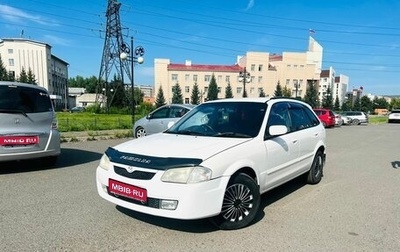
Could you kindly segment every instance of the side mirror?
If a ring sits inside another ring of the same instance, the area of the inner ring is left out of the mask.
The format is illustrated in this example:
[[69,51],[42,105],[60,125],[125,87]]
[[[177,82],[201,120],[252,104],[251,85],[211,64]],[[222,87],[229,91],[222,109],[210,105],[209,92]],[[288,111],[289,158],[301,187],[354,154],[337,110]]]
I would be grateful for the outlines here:
[[168,126],[167,124],[168,128],[168,129],[172,127],[173,126],[175,122],[173,121],[168,122]]
[[287,127],[284,125],[273,125],[269,127],[269,134],[272,136],[277,136],[286,134],[288,131]]

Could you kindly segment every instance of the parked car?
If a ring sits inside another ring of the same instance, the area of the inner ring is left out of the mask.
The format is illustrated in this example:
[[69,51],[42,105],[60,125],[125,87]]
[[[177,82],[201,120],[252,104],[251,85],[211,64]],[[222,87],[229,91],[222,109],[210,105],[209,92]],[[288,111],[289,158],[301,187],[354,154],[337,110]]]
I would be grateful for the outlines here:
[[85,111],[85,107],[78,106],[76,107],[71,108],[70,112],[73,113],[77,113],[84,112]]
[[368,115],[365,113],[361,111],[345,111],[341,113],[343,114],[342,115],[346,116],[352,119],[352,124],[357,125],[359,125],[363,123],[368,123]]
[[388,116],[388,123],[391,123],[400,122],[400,109],[395,109],[391,111]]
[[352,125],[352,118],[349,117],[342,114],[341,113],[341,117],[342,119],[343,125]]
[[321,108],[322,109],[314,109],[314,111],[317,115],[318,117],[326,128],[333,127],[334,127],[336,122],[335,121],[335,116],[333,112],[329,109],[325,109]]
[[41,158],[46,166],[54,164],[60,154],[60,135],[58,129],[58,125],[50,96],[46,89],[36,85],[13,82],[0,81],[0,162]]
[[174,123],[195,106],[190,104],[172,104],[170,105],[165,105],[158,108],[153,111],[145,117],[142,118],[135,122],[133,127],[134,137],[137,138],[144,137],[144,136],[165,131],[173,123]]
[[235,229],[242,228],[253,222],[258,213],[261,199],[260,195],[292,179],[304,175],[305,182],[316,184],[321,181],[326,154],[326,132],[321,122],[308,104],[298,100],[283,98],[232,98],[205,102],[195,107],[170,128],[162,133],[131,140],[107,149],[101,159],[96,171],[96,184],[99,195],[106,200],[122,207],[146,214],[176,219],[193,219],[210,218],[215,225],[221,229]]
[[335,126],[339,126],[339,127],[343,125],[343,119],[341,115],[335,112],[333,112],[333,113],[335,117]]

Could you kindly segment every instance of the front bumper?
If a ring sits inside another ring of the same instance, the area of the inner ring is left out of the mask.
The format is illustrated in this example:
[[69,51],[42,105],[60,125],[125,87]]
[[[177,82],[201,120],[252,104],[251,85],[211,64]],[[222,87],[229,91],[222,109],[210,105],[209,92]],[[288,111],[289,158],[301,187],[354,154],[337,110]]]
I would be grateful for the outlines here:
[[[132,179],[116,174],[112,168],[105,170],[98,167],[96,173],[96,183],[98,192],[101,197],[119,206],[139,212],[151,215],[184,220],[205,218],[217,215],[220,213],[225,190],[230,177],[222,177],[204,182],[192,184],[188,184],[166,183],[161,181],[162,171],[151,171],[156,173],[150,180]],[[109,178],[114,180],[146,189],[148,199],[146,203],[125,198],[120,196],[116,196],[110,193],[108,188]],[[160,200],[174,200],[178,201],[176,210],[160,209]]]

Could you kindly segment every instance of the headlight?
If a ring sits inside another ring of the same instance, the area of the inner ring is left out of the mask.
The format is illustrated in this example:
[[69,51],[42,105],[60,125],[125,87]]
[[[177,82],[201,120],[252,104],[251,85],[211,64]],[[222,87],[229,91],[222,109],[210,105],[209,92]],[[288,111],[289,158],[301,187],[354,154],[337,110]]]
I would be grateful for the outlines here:
[[106,154],[103,154],[103,155],[100,161],[99,166],[100,167],[106,170],[110,170],[109,169],[111,165],[111,164],[110,160]]
[[186,168],[182,168],[170,169],[164,172],[164,173],[161,179],[164,182],[181,183],[185,184],[190,183],[196,183],[210,180],[211,178],[212,172],[210,169],[203,167],[190,167]]

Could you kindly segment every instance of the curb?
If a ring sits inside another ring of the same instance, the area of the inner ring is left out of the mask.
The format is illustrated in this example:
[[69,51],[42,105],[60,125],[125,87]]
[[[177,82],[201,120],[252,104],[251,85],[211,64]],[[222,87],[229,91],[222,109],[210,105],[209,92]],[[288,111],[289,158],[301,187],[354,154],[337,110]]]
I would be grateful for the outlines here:
[[132,130],[102,130],[98,131],[88,131],[66,132],[60,132],[61,140],[62,144],[64,142],[77,142],[90,141],[105,140],[110,139],[127,138],[132,137]]

